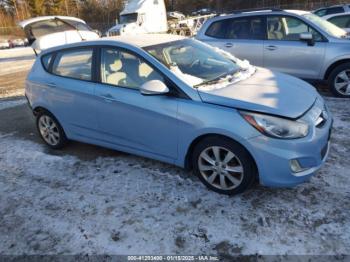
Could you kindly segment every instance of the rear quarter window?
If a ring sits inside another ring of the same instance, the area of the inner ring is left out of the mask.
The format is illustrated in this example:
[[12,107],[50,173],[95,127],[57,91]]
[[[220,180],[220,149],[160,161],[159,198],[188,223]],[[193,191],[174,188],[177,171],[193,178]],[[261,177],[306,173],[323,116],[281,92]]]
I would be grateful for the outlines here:
[[205,34],[205,35],[216,38],[225,38],[226,32],[226,20],[220,20],[222,21],[217,21],[212,23],[208,28]]
[[92,63],[93,49],[87,48],[79,49],[60,51],[56,54],[55,60],[52,67],[52,73],[56,75],[77,79],[90,81],[92,78]]
[[49,66],[52,59],[53,54],[52,56],[52,54],[49,54],[45,55],[41,58],[42,64],[45,70],[48,71],[49,71]]

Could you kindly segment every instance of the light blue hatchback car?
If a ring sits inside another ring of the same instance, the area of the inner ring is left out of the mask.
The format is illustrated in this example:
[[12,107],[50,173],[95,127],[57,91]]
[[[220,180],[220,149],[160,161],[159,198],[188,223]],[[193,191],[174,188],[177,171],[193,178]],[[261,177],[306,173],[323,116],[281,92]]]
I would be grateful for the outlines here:
[[324,162],[328,153],[332,118],[322,98],[312,86],[291,76],[252,66],[246,61],[242,61],[225,52],[192,39],[171,35],[153,35],[123,36],[83,42],[56,47],[43,51],[36,60],[26,80],[26,96],[35,115],[38,131],[45,142],[52,148],[61,148],[70,140],[85,142],[159,160],[192,170],[208,188],[223,194],[234,194],[242,192],[257,180],[264,186],[292,186],[307,180]]

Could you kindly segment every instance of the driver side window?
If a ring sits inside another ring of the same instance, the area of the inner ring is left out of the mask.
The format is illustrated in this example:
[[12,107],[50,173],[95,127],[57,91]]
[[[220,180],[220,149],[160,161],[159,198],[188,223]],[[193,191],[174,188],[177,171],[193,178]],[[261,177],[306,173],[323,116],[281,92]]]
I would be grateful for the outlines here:
[[267,30],[268,40],[294,41],[300,41],[300,34],[305,33],[311,33],[313,36],[315,41],[322,41],[323,39],[321,35],[316,31],[310,27],[301,20],[293,17],[285,16],[271,16],[267,18]]
[[119,50],[115,48],[101,48],[101,79],[102,83],[114,85],[128,88],[137,89],[143,84],[151,80],[159,80],[164,82],[164,78],[147,63],[143,59],[125,51]]

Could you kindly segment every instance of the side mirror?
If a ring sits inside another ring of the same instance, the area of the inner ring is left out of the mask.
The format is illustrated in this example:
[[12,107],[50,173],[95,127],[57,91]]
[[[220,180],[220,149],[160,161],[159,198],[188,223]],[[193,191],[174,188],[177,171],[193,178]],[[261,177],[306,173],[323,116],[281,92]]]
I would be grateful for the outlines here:
[[148,81],[142,85],[141,85],[139,89],[142,95],[161,95],[169,93],[169,90],[167,86],[162,82],[158,80],[150,80],[152,81]]
[[310,46],[314,46],[315,44],[315,42],[312,34],[310,33],[301,33],[300,36],[300,40],[303,41],[308,42],[306,43]]

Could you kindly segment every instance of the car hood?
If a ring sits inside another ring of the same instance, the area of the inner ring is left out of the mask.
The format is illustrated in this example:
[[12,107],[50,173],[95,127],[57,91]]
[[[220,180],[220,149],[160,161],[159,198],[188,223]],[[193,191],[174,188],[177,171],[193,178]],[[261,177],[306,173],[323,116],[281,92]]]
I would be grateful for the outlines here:
[[314,87],[303,81],[294,77],[262,68],[258,68],[252,76],[245,80],[219,88],[211,90],[202,90],[198,89],[199,94],[203,102],[231,107],[239,109],[259,112],[276,115],[289,118],[298,118],[308,110],[313,104],[317,98],[318,94]]

